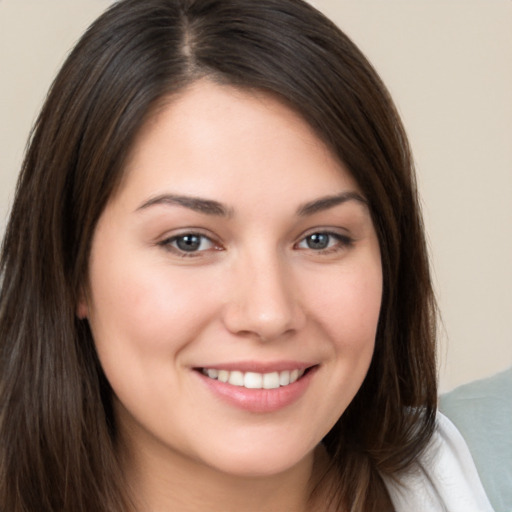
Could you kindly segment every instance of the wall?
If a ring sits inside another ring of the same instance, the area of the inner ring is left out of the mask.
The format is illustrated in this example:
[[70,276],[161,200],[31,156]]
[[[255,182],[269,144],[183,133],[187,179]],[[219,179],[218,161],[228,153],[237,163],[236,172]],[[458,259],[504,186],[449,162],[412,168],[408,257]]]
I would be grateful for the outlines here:
[[[437,292],[444,323],[441,334],[440,363],[441,388],[446,390],[464,382],[489,375],[512,364],[512,33],[512,0],[468,0],[364,1],[316,0],[314,4],[335,20],[366,53],[385,81],[397,103],[410,136],[416,160]],[[3,232],[26,139],[51,80],[69,49],[82,31],[110,2],[105,0],[0,0],[0,233]]]

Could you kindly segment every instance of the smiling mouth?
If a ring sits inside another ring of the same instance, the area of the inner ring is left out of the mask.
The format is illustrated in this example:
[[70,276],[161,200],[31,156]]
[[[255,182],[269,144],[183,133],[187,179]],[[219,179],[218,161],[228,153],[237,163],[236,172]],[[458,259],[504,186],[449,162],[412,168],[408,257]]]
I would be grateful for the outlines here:
[[221,369],[207,368],[202,368],[198,370],[208,378],[232,385],[249,389],[276,389],[288,386],[294,383],[306,374],[311,368],[280,371],[265,373],[249,372],[245,372],[237,370],[231,371]]

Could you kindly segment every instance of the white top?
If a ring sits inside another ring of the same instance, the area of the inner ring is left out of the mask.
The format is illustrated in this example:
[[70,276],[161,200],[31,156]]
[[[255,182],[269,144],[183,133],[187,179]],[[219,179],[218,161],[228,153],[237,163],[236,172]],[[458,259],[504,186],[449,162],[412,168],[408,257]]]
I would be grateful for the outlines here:
[[438,412],[437,421],[437,428],[429,445],[414,468],[403,477],[400,484],[387,480],[385,482],[396,512],[494,512],[486,495],[468,448],[463,438],[454,425],[442,414]]

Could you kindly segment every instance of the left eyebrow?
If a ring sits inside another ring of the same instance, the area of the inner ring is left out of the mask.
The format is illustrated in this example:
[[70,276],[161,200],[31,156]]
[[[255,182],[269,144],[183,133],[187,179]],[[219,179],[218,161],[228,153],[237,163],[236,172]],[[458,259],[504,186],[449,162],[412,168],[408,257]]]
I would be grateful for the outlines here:
[[340,194],[327,196],[305,203],[298,208],[297,213],[300,216],[306,216],[335,207],[348,201],[356,201],[364,206],[368,206],[368,201],[360,194],[354,191],[348,191]]

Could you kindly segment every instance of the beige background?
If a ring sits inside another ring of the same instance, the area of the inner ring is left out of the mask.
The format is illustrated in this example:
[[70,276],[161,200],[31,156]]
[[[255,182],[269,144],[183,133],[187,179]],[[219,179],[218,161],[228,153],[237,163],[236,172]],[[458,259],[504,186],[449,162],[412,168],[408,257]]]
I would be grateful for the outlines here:
[[[369,57],[391,90],[409,133],[416,158],[437,291],[444,322],[441,334],[440,363],[441,389],[446,390],[465,382],[491,374],[512,365],[512,0],[506,0],[353,0],[315,0],[314,4],[336,21]],[[49,85],[69,49],[89,23],[109,4],[109,0],[0,0],[0,234],[3,233],[27,136]]]

